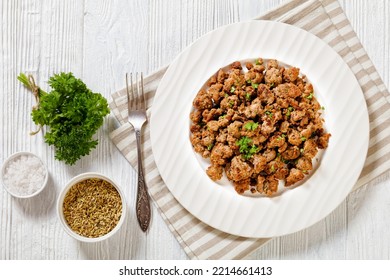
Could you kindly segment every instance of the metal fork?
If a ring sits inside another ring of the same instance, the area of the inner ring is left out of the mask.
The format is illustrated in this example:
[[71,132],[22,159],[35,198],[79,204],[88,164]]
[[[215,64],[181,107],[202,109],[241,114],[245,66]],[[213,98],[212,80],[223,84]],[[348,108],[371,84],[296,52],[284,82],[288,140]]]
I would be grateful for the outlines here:
[[144,233],[148,228],[151,216],[151,211],[149,197],[146,184],[144,178],[141,150],[141,132],[143,124],[147,121],[146,110],[146,106],[143,83],[143,75],[141,71],[139,80],[139,73],[135,73],[136,84],[133,83],[133,73],[130,73],[130,88],[129,86],[128,75],[126,72],[126,83],[128,103],[128,121],[133,127],[135,132],[137,145],[138,169],[138,182],[136,204],[136,213],[139,224]]

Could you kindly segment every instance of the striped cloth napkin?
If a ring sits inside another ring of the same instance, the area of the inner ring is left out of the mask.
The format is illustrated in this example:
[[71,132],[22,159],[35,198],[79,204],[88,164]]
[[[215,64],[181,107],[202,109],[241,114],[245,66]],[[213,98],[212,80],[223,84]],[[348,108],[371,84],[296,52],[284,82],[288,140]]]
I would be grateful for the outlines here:
[[[337,0],[292,0],[256,19],[280,21],[302,28],[314,34],[326,42],[343,58],[355,75],[364,93],[368,108],[370,123],[370,140],[367,158],[361,175],[354,189],[362,186],[389,169],[390,165],[390,140],[388,136],[390,131],[390,95],[352,28]],[[217,230],[203,223],[189,213],[177,202],[164,183],[160,176],[154,161],[151,146],[149,127],[148,123],[144,129],[143,142],[143,155],[146,178],[150,194],[159,212],[174,235],[187,254],[190,259],[242,259],[268,241],[270,239],[254,239],[235,236]],[[111,104],[112,111],[121,125],[121,126],[109,134],[112,140],[132,166],[136,167],[136,158],[135,137],[131,137],[133,128],[126,122],[127,114],[127,100],[125,89],[113,94]],[[145,89],[147,98],[149,118],[153,99],[157,87],[167,68],[163,68],[144,79]]]

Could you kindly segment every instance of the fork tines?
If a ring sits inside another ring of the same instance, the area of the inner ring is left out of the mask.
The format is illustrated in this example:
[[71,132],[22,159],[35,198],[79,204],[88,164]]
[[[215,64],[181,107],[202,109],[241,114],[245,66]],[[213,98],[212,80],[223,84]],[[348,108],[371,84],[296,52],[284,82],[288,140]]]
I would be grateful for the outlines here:
[[132,110],[146,110],[146,102],[144,93],[143,76],[143,72],[135,72],[134,74],[135,78],[135,82],[133,82],[133,73],[130,73],[130,84],[129,83],[129,75],[127,72],[126,75],[126,86],[128,102],[128,106],[129,112]]

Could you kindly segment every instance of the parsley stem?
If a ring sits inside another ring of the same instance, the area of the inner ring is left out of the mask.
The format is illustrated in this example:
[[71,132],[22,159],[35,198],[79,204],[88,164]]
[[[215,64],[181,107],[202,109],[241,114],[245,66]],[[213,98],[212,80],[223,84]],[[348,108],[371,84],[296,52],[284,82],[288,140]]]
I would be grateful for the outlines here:
[[[38,108],[40,103],[40,97],[43,95],[48,94],[44,91],[43,91],[37,86],[33,77],[31,74],[27,76],[23,73],[19,73],[21,74],[16,78],[31,91],[34,96],[36,101],[36,105],[33,106],[33,110]],[[35,135],[39,132],[41,131],[42,127],[41,123],[38,127],[38,129],[29,133],[31,135]]]
[[34,90],[35,91],[39,92],[37,94],[40,96],[47,94],[48,93],[44,91],[35,84],[35,81],[32,75],[28,75],[28,76],[21,72],[17,78],[20,82],[30,90],[32,91],[35,96]]

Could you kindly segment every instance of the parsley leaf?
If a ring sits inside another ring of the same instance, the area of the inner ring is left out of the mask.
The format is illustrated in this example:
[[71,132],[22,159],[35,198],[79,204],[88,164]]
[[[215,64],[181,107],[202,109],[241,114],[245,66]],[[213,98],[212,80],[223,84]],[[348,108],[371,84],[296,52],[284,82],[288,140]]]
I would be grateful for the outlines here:
[[252,144],[252,140],[246,136],[242,137],[236,142],[236,144],[239,148],[239,151],[244,159],[249,159],[255,154],[259,151],[259,148],[256,146]]
[[271,118],[273,117],[273,115],[271,111],[266,111],[265,114]]
[[308,99],[309,99],[309,100],[313,98],[313,92],[312,92],[305,98]]
[[287,136],[284,134],[281,135],[276,138],[278,141],[279,141],[285,138]]
[[289,106],[287,110],[286,115],[288,118],[290,116],[292,111],[294,111],[294,108],[290,106]]
[[207,150],[211,151],[210,150],[214,147],[214,144],[210,144],[208,145],[207,146]]
[[247,122],[244,126],[244,128],[248,130],[252,130],[252,131],[256,129],[259,125],[259,123],[257,122]]
[[[97,131],[102,126],[104,117],[110,112],[107,101],[100,93],[93,93],[81,80],[76,78],[72,73],[60,73],[50,77],[48,83],[52,89],[49,93],[39,90],[39,102],[37,107],[33,108],[31,115],[33,122],[41,127],[46,126],[50,128],[44,135],[46,143],[55,147],[55,159],[63,161],[67,164],[72,165],[83,156],[88,155],[97,145],[99,141],[91,139]],[[18,76],[18,80],[32,90],[31,84],[26,79],[27,76],[22,73]]]

